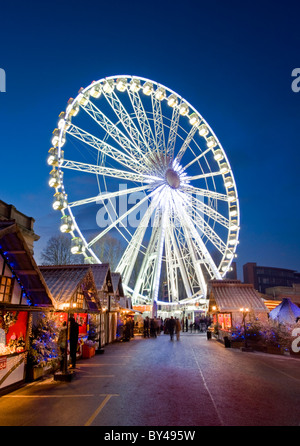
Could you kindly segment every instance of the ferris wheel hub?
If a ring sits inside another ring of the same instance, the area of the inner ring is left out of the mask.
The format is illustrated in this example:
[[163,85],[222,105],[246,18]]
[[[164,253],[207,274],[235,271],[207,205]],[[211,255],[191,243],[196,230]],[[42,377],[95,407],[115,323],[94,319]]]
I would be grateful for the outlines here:
[[165,176],[167,182],[170,187],[174,189],[178,189],[180,185],[180,177],[178,173],[174,170],[172,168],[168,168],[170,169],[167,169]]

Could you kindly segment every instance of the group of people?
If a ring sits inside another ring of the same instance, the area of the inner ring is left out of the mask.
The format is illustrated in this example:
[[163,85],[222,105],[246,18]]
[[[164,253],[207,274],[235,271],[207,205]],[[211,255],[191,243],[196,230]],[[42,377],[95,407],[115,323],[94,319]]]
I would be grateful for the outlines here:
[[144,338],[151,337],[157,337],[162,331],[166,334],[170,334],[170,339],[173,340],[174,334],[175,332],[177,340],[180,340],[181,323],[179,319],[172,316],[164,320],[161,318],[151,318],[151,319],[147,316],[144,320]]

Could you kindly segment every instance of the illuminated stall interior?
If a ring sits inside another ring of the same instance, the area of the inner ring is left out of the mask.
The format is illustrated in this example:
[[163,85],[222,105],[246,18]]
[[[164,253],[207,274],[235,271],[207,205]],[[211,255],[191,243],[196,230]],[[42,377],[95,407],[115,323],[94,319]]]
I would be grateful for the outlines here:
[[20,382],[25,379],[26,354],[28,350],[32,313],[53,309],[53,302],[51,294],[39,269],[32,255],[32,251],[28,246],[21,230],[14,220],[1,220],[0,225],[0,389]]
[[267,317],[268,310],[258,292],[256,292],[252,284],[246,284],[242,283],[238,280],[210,280],[208,284],[209,308],[208,313],[212,316],[214,325],[218,324],[220,335],[222,337],[222,330],[226,332],[230,331],[237,324],[241,324],[243,317],[243,310],[261,319]]
[[[65,319],[67,321],[68,313],[72,313],[79,326],[79,347],[88,339],[90,322],[95,319],[101,310],[101,305],[98,296],[93,274],[89,265],[61,265],[59,266],[41,266],[40,269],[42,274],[54,300],[58,325],[59,327]],[[81,353],[79,348],[79,355]]]

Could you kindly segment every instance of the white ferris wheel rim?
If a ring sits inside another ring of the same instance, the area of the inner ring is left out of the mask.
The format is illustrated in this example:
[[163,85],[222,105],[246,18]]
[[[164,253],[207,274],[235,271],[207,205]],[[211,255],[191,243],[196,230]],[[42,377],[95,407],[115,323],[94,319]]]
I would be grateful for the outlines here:
[[[153,84],[151,85],[157,88],[150,94],[154,94],[158,88],[162,88],[170,95],[175,95],[178,100],[187,105],[190,110],[200,118],[199,123],[206,125],[209,130],[209,135],[213,137],[216,143],[216,147],[222,151],[224,161],[229,167],[229,171],[232,182],[231,190],[235,192],[235,198],[234,202],[237,212],[235,217],[236,227],[233,231],[236,238],[236,242],[230,249],[231,258],[226,259],[225,254],[227,251],[229,239],[229,235],[232,231],[228,227],[228,237],[226,243],[226,248],[222,260],[219,265],[220,270],[217,278],[223,278],[229,269],[235,254],[238,242],[240,219],[239,203],[236,185],[233,173],[225,151],[219,140],[213,130],[200,113],[196,110],[194,106],[181,96],[174,91],[162,84],[154,81],[150,79],[138,76],[128,75],[113,75],[94,81],[86,87],[80,90],[77,96],[71,101],[69,101],[69,105],[66,110],[64,118],[65,124],[70,118],[71,111],[77,106],[83,107],[79,103],[79,99],[89,92],[93,87],[100,86],[110,81],[114,82],[119,79],[125,79],[129,86],[129,81],[136,80],[140,82]],[[62,211],[62,215],[66,217],[66,210],[73,221],[74,230],[71,233],[72,237],[79,236],[86,250],[93,258],[96,263],[102,263],[89,244],[86,240],[78,225],[69,203],[65,207]],[[167,305],[176,305],[193,301],[199,299],[199,292],[192,294],[191,299],[178,300],[174,302],[167,302],[154,299],[158,304]],[[58,153],[58,158],[61,159],[62,153],[63,140],[65,133],[64,126],[60,127],[57,145]],[[65,195],[66,193],[62,177],[63,167],[60,163],[57,168],[60,174],[61,182],[60,186],[56,189],[56,193],[60,189]],[[137,292],[135,296],[145,300],[145,296]],[[126,284],[123,286],[130,292],[134,291]],[[227,268],[220,269],[225,262]],[[83,256],[87,257],[86,252]],[[230,205],[228,200],[228,207]]]

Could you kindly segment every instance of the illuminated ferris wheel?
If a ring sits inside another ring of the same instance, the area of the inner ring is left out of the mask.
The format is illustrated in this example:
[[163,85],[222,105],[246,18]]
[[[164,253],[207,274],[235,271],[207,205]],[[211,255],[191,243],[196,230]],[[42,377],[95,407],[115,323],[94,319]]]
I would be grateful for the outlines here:
[[[126,290],[130,292],[134,303],[160,303],[163,296],[171,304],[206,296],[207,280],[220,279],[230,270],[238,242],[239,228],[239,204],[234,176],[226,155],[218,139],[209,125],[194,107],[172,90],[154,81],[136,76],[123,75],[108,77],[91,83],[88,87],[80,89],[75,99],[70,98],[65,112],[60,113],[58,128],[54,130],[47,163],[52,166],[49,185],[55,189],[53,208],[62,212],[60,230],[71,234],[72,240],[71,251],[75,254],[83,254],[87,263],[101,263],[106,261],[97,253],[97,244],[109,233],[123,241],[125,245],[116,270],[121,273]],[[87,223],[88,215],[95,215],[95,205],[99,210],[99,203],[105,211],[105,226],[97,220],[97,230],[93,232]]]

